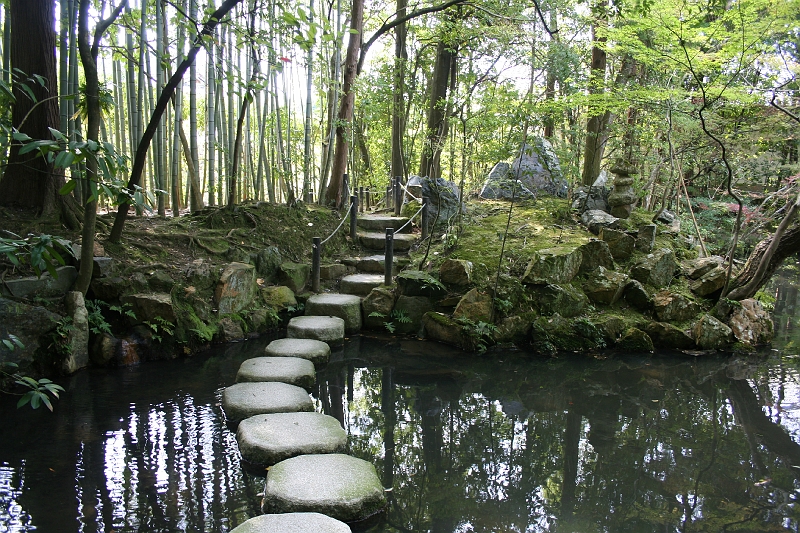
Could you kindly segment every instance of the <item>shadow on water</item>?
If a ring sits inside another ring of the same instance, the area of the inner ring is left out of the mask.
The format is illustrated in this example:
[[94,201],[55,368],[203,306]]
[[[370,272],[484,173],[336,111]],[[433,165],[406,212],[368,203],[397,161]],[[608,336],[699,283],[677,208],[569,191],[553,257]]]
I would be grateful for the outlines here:
[[[754,357],[618,356],[601,359],[567,356],[544,360],[513,352],[472,357],[436,344],[395,338],[354,337],[320,374],[314,395],[318,409],[339,419],[349,434],[349,452],[374,463],[385,486],[391,488],[388,521],[376,530],[396,532],[581,531],[797,531],[799,522],[795,502],[800,481],[800,390],[797,358],[774,355]],[[242,360],[262,354],[265,341],[252,341],[186,360],[151,363],[135,367],[81,372],[65,382],[67,392],[53,414],[14,409],[13,399],[0,398],[3,428],[0,438],[0,532],[36,530],[53,533],[78,531],[225,532],[258,513],[263,479],[242,473],[234,435],[225,428],[218,403],[222,388],[232,383]]]

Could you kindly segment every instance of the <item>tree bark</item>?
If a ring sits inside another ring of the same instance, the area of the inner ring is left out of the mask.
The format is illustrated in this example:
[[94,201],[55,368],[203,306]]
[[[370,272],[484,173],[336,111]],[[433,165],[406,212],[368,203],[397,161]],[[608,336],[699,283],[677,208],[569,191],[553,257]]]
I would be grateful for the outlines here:
[[326,203],[335,205],[339,209],[342,205],[342,195],[343,175],[347,170],[348,144],[346,138],[346,127],[350,125],[353,119],[354,97],[353,85],[357,72],[358,59],[362,35],[364,0],[353,0],[351,14],[350,33],[344,68],[344,74],[342,90],[343,95],[339,111],[337,124],[332,172],[326,196]]
[[432,179],[437,179],[441,175],[439,160],[443,144],[447,136],[448,123],[447,118],[447,99],[452,63],[455,59],[456,55],[451,46],[443,41],[440,41],[437,46],[437,51],[427,117],[426,140],[422,152],[420,167],[420,176],[428,176]]
[[[408,58],[406,46],[407,25],[403,23],[397,26],[395,30],[395,55],[392,118],[391,143],[391,176],[401,176],[405,178],[406,174],[405,161],[403,155],[403,139],[405,127],[404,100],[404,78],[406,62]],[[405,17],[407,8],[407,0],[396,0],[397,17],[401,18]]]
[[[16,102],[12,111],[12,124],[21,132],[33,139],[52,139],[49,128],[59,129],[60,124],[55,50],[56,46],[54,0],[14,0],[10,6],[9,20],[12,28],[10,48],[11,65],[26,76],[40,75],[45,83],[21,80],[33,91],[35,102],[30,99],[19,83],[13,83],[13,92]],[[65,177],[35,151],[19,156],[19,143],[11,146],[8,166],[0,183],[0,205],[14,205],[35,210],[42,215],[50,215],[60,210],[63,222],[71,227],[77,227],[77,220],[72,212],[73,204],[70,197],[60,195],[58,191],[65,185]]]
[[727,297],[731,299],[740,300],[753,297],[774,274],[776,270],[780,267],[785,259],[800,252],[800,225],[785,230],[780,236],[779,240],[771,255],[767,260],[763,260],[767,255],[774,240],[775,235],[766,238],[757,244],[746,261],[745,265],[736,278],[731,281]]
[[[592,30],[594,44],[592,48],[589,95],[600,94],[604,91],[607,56],[604,46],[607,41],[603,31],[608,19],[608,0],[601,0],[594,5],[595,20]],[[592,185],[599,175],[603,152],[604,142],[603,132],[605,124],[604,113],[592,112],[590,103],[590,110],[587,122],[582,177],[582,184],[588,186]]]

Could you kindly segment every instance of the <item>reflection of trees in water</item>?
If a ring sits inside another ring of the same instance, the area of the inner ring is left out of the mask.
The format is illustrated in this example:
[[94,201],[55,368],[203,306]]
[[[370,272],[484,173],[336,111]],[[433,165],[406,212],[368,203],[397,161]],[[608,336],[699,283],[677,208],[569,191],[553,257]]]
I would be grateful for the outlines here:
[[798,318],[798,309],[800,309],[800,293],[797,286],[797,276],[794,268],[790,269],[783,268],[778,273],[765,290],[775,295],[775,299],[773,315],[774,329],[775,327],[773,344],[780,348],[795,348],[800,346],[800,330],[796,326]]
[[351,453],[376,461],[385,483],[393,487],[389,523],[392,530],[441,532],[462,531],[772,531],[797,528],[800,521],[792,504],[800,481],[800,448],[783,427],[763,413],[762,404],[777,401],[770,387],[761,390],[755,386],[770,368],[726,359],[682,363],[672,360],[610,361],[596,362],[581,360],[497,364],[483,361],[463,366],[460,372],[427,375],[393,365],[357,370],[356,397],[350,404]]

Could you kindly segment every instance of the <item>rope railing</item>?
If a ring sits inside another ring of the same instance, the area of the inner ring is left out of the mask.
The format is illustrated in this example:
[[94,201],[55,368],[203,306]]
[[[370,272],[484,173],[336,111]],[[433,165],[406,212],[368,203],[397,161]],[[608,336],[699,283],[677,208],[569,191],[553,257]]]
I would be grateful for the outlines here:
[[414,194],[410,192],[406,185],[401,183],[400,186],[407,195],[411,197],[414,201],[422,202],[422,198],[417,198]]
[[398,229],[394,231],[394,235],[400,232],[406,228],[417,216],[421,214],[423,210],[426,206],[423,204],[415,214],[411,217],[409,219],[405,224]]
[[350,196],[351,202],[347,215],[344,216],[337,227],[328,237],[323,240],[317,236],[312,239],[312,292],[318,293],[320,289],[321,247],[333,237],[342,227],[349,217],[351,221],[350,228],[351,238],[356,239],[355,231],[358,206],[358,196]]

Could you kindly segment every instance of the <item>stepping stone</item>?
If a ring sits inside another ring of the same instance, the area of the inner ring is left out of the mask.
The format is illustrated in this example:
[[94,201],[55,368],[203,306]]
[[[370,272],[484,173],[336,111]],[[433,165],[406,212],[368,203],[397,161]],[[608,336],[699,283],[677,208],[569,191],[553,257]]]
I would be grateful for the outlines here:
[[[359,232],[357,236],[362,247],[372,250],[385,250],[385,233],[377,233],[371,232],[365,233]],[[393,251],[400,252],[408,251],[417,239],[417,235],[404,233],[399,233],[394,235],[393,242]]]
[[316,374],[314,365],[310,360],[294,357],[258,357],[243,361],[237,373],[236,382],[280,382],[298,386],[310,391],[316,380]]
[[[357,222],[358,227],[373,232],[381,232],[385,233],[386,228],[391,228],[396,231],[408,222],[408,217],[399,217],[380,215],[366,215],[358,217]],[[410,224],[402,231],[406,232],[410,232],[412,228],[412,224]]]
[[[385,270],[385,255],[374,255],[362,258],[355,265],[358,271],[368,273],[384,274]],[[396,260],[393,265],[392,275],[396,274],[399,269]]]
[[275,382],[251,382],[247,383],[238,383],[225,389],[222,398],[222,407],[229,425],[234,428],[241,420],[257,415],[263,414],[287,412],[314,411],[313,403],[308,393],[298,386]]
[[282,514],[261,515],[248,520],[233,529],[230,533],[307,533],[311,532],[318,533],[351,533],[351,528],[342,522],[319,513],[288,513]]
[[345,321],[339,317],[325,316],[303,316],[292,318],[289,322],[287,328],[287,337],[298,339],[312,339],[327,342],[329,345],[338,346],[343,343],[345,331]]
[[340,285],[340,289],[342,293],[360,296],[366,296],[371,292],[373,288],[383,285],[385,279],[384,275],[374,274],[354,274],[341,279]]
[[260,469],[263,476],[263,469],[286,459],[305,454],[330,454],[344,451],[347,441],[347,434],[336,419],[330,416],[314,412],[300,412],[259,415],[242,420],[238,426],[237,435],[238,446],[243,460],[249,467]]
[[355,333],[360,331],[362,325],[361,306],[361,298],[355,295],[347,294],[338,294],[326,293],[314,295],[308,298],[305,305],[305,315],[310,316],[331,316],[338,317],[344,320],[346,333]]
[[330,357],[331,350],[328,344],[319,340],[311,339],[305,339],[286,338],[273,341],[265,348],[265,355],[269,357],[286,357],[307,359],[317,366],[326,364]]
[[264,513],[277,513],[297,511],[319,512],[345,522],[362,521],[382,511],[386,505],[385,493],[373,464],[357,458],[342,454],[327,454],[323,455],[302,455],[279,462],[269,470],[266,481],[262,509]]

